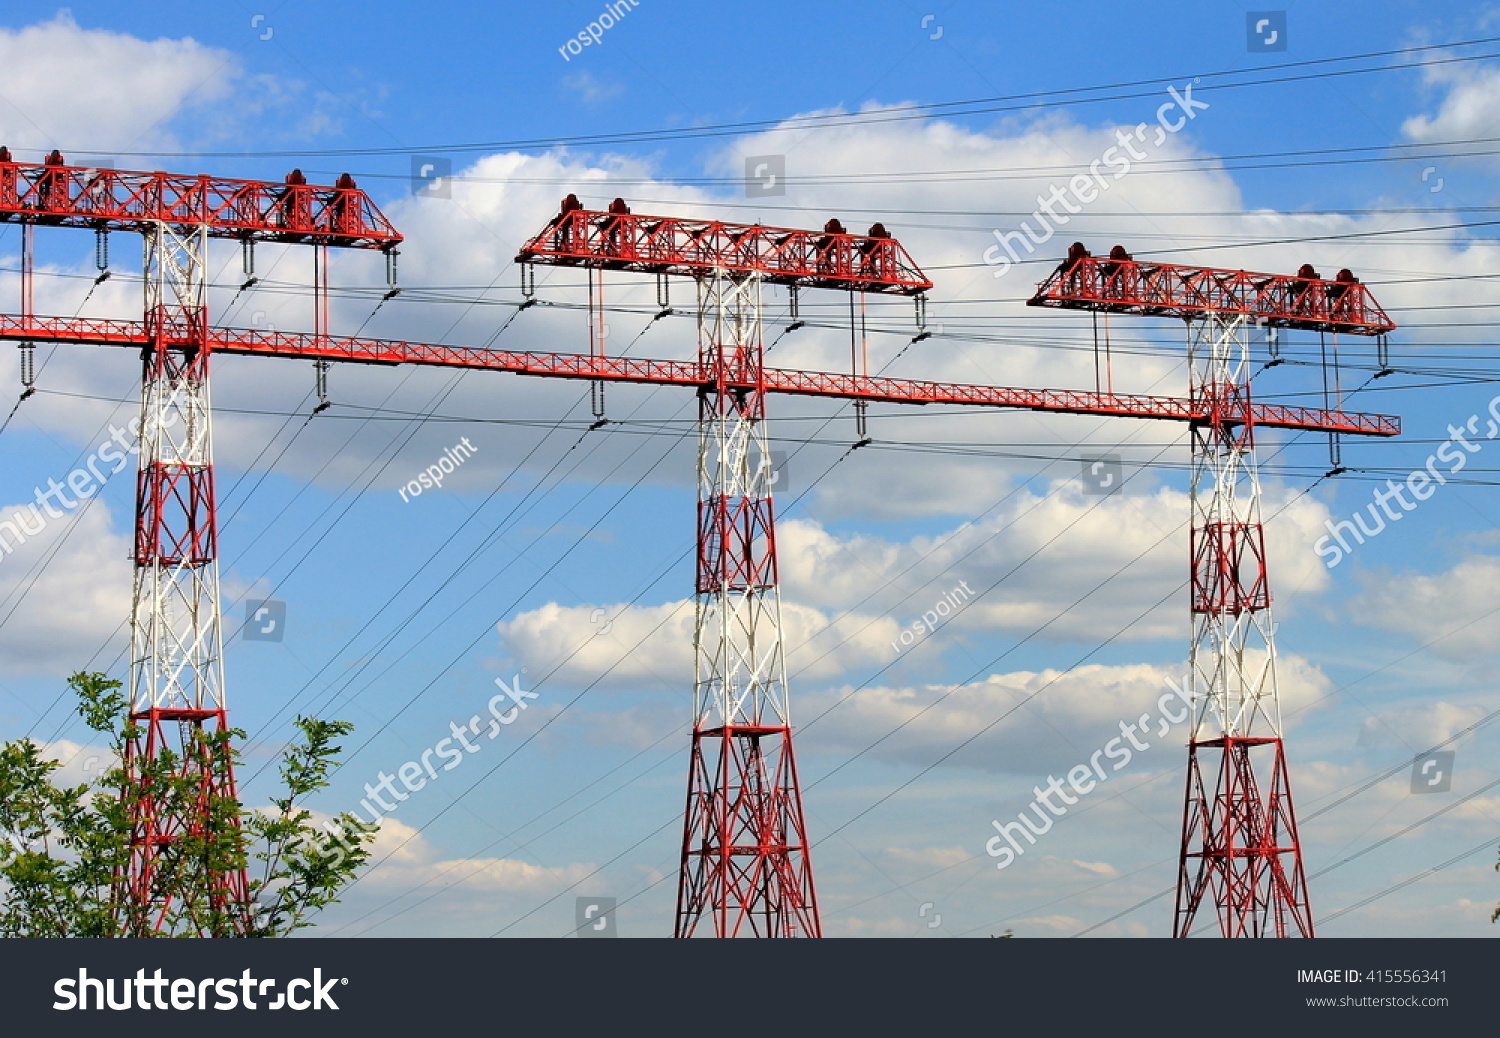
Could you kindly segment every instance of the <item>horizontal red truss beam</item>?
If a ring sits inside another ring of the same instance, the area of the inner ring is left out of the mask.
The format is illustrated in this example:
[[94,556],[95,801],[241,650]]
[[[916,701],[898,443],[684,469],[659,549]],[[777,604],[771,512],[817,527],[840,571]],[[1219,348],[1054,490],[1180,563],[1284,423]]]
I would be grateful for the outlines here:
[[[471,347],[327,336],[254,329],[212,328],[207,346],[217,353],[385,364],[412,364],[496,370],[536,376],[696,387],[715,385],[720,368],[700,362],[485,349]],[[894,403],[963,405],[1202,423],[1210,419],[1204,406],[1182,398],[1059,390],[1040,390],[912,380],[767,367],[761,374],[763,392]],[[142,322],[0,315],[0,340],[146,347],[151,341]],[[1251,405],[1253,424],[1263,427],[1380,436],[1398,436],[1401,427],[1397,417],[1267,405]],[[189,345],[167,341],[166,346]]]
[[768,283],[916,296],[933,286],[896,239],[677,218],[577,209],[564,211],[518,252],[517,262],[697,276],[721,270],[731,275],[759,273]]
[[206,224],[212,237],[370,249],[391,249],[403,240],[365,192],[346,176],[337,187],[237,180],[208,176],[186,176],[157,172],[133,172],[53,164],[37,165],[0,160],[0,222],[139,231],[159,220],[182,230]]
[[1088,256],[1065,262],[1042,283],[1028,305],[1035,306],[1189,318],[1218,314],[1243,314],[1269,326],[1376,336],[1396,327],[1363,284],[1352,281],[1252,273],[1191,266]]

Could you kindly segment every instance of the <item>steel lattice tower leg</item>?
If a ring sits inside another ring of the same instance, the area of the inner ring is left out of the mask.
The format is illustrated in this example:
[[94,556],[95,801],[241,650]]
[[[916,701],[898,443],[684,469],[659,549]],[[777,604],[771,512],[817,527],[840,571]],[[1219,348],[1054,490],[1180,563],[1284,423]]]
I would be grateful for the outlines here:
[[1208,417],[1192,426],[1192,642],[1189,658],[1189,680],[1194,706],[1173,937],[1188,937],[1205,896],[1216,906],[1221,937],[1314,936],[1282,737],[1257,466],[1255,459],[1244,317],[1211,315],[1188,324],[1191,394]]
[[[123,895],[129,928],[139,933],[197,928],[204,936],[227,936],[196,923],[210,913],[222,920],[238,920],[248,899],[245,869],[222,870],[179,861],[174,850],[184,836],[203,834],[211,823],[211,798],[237,796],[231,764],[222,754],[206,758],[192,752],[203,733],[226,730],[208,372],[206,281],[207,227],[184,233],[159,223],[145,237],[146,322],[153,341],[144,352],[133,601],[130,713],[137,734],[126,742],[124,766],[128,780],[140,776],[142,760],[173,756],[176,773],[200,792],[187,810],[165,804],[145,788],[131,801],[131,851]],[[187,904],[178,891],[164,889],[159,879],[169,866],[179,875],[184,868],[203,868],[205,874],[191,877],[197,900]]]
[[771,484],[764,424],[760,278],[717,275],[699,280],[699,360],[715,383],[700,390],[694,713],[691,757],[674,936],[691,937],[707,914],[715,937],[821,937],[789,719],[780,620]]

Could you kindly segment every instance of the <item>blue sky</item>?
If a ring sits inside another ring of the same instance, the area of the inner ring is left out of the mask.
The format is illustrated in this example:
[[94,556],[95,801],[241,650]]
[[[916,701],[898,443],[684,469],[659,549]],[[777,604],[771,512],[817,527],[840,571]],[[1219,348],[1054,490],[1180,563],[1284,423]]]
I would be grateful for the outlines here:
[[[367,6],[356,15],[327,5],[9,5],[0,28],[0,140],[29,160],[56,146],[75,161],[277,180],[295,164],[321,183],[351,171],[403,233],[400,296],[384,305],[378,256],[335,258],[334,332],[567,352],[587,350],[581,278],[542,269],[536,307],[520,313],[514,254],[571,190],[597,208],[620,194],[642,211],[814,227],[834,215],[856,230],[882,219],[932,277],[931,338],[917,345],[909,302],[871,301],[872,360],[895,375],[1004,385],[1093,388],[1092,333],[1087,317],[1025,308],[1023,299],[1074,238],[1162,259],[1254,270],[1354,269],[1396,320],[1391,376],[1378,379],[1371,343],[1339,342],[1348,408],[1402,415],[1399,441],[1343,445],[1344,474],[1330,479],[1326,442],[1265,434],[1261,447],[1288,749],[1320,934],[1489,937],[1496,893],[1494,668],[1499,621],[1493,463],[1484,433],[1496,377],[1488,335],[1497,167],[1485,142],[1500,137],[1500,47],[1412,50],[1496,36],[1497,10],[1395,3],[1287,8],[1286,51],[1249,52],[1244,6],[1213,4],[1006,9],[980,4],[695,5],[644,0],[586,49],[560,54],[603,4]],[[298,711],[354,721],[348,762],[314,807],[354,810],[367,783],[430,750],[524,667],[528,709],[390,815],[373,869],[312,933],[342,936],[559,936],[572,930],[575,896],[618,897],[622,935],[668,932],[689,741],[694,401],[688,392],[611,387],[606,429],[591,432],[587,387],[478,372],[335,367],[320,416],[308,363],[220,357],[214,374],[228,693],[234,722],[252,733],[240,779],[252,804],[271,795],[270,762]],[[853,418],[839,405],[773,399],[770,435],[790,457],[777,500],[793,717],[825,927],[830,936],[1166,936],[1175,868],[1185,731],[1174,728],[1066,816],[1013,866],[998,871],[984,844],[1032,801],[1032,787],[1081,763],[1181,675],[1187,643],[1185,430],[1167,423],[875,406],[871,447],[851,453]],[[60,692],[74,669],[123,670],[133,484],[127,468],[97,497],[0,562],[0,735],[54,742],[76,772],[92,755]],[[0,513],[77,467],[137,406],[137,360],[124,350],[39,350],[39,391],[0,434]],[[1063,183],[1192,81],[1204,109],[1036,254],[999,278],[983,257],[1053,183]],[[98,287],[88,234],[39,231],[38,312],[134,317],[140,306],[134,242],[113,242],[113,278]],[[243,327],[310,328],[311,257],[264,247],[250,292],[229,247],[212,251],[214,320]],[[1327,525],[1363,509],[1383,482],[1420,468],[1474,414],[1480,431],[1463,472],[1330,570],[1314,550]],[[1167,321],[1112,321],[1116,390],[1185,394],[1182,328]],[[838,371],[848,358],[842,298],[803,296],[810,327],[789,335],[785,295],[766,297],[772,363]],[[611,343],[636,356],[688,357],[691,321],[658,321],[650,280],[611,277]],[[1282,342],[1290,363],[1256,374],[1259,399],[1322,405],[1318,341],[1296,332]],[[899,654],[889,644],[962,581],[979,593],[940,628]],[[476,451],[442,487],[403,501],[399,489],[466,436]],[[1450,791],[1412,794],[1411,758],[1436,746],[1456,753]],[[283,642],[240,639],[246,600],[287,603]],[[746,198],[745,157],[785,155],[786,194]],[[454,163],[448,199],[412,195],[412,158],[442,154]],[[1109,497],[1084,493],[1080,458],[1123,457],[1126,487]],[[749,124],[706,136],[559,146],[558,139]],[[15,300],[18,234],[0,231],[0,299]],[[832,111],[869,115],[816,129],[779,121]],[[985,99],[980,113],[910,108]]]

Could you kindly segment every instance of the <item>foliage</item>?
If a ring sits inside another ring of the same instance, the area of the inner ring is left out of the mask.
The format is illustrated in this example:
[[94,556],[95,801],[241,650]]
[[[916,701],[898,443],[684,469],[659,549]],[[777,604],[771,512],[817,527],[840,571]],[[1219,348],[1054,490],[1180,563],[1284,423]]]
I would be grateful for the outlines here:
[[[129,717],[121,683],[98,673],[79,673],[68,679],[88,727],[107,736],[115,763],[91,782],[69,788],[54,783],[60,762],[43,758],[39,746],[25,739],[0,746],[0,936],[57,937],[181,936],[276,937],[312,924],[312,914],[334,901],[367,859],[374,830],[349,814],[334,819],[341,838],[330,843],[317,829],[302,799],[323,787],[343,748],[334,741],[352,731],[352,724],[299,717],[295,723],[302,738],[284,753],[279,770],[284,794],[271,800],[275,810],[245,811],[228,787],[204,783],[202,775],[223,776],[238,762],[234,744],[245,737],[237,729],[209,732],[183,724],[184,746],[136,756],[128,772],[124,764],[126,745],[144,734]],[[158,850],[150,905],[126,896],[132,849],[133,805],[154,799],[157,817],[201,818]],[[224,881],[244,868],[252,874],[242,894]]]

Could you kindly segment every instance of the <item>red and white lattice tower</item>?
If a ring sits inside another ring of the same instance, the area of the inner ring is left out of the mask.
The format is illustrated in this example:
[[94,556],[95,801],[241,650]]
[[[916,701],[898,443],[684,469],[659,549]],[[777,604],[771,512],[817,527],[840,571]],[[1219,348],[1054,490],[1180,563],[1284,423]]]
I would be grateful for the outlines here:
[[[570,194],[556,217],[520,250],[517,263],[582,267],[590,278],[591,350],[589,357],[512,355],[524,368],[562,377],[691,385],[700,397],[692,746],[674,927],[675,937],[820,937],[822,933],[811,869],[808,838],[792,746],[778,588],[771,464],[765,428],[767,394],[788,391],[853,399],[860,408],[869,394],[857,351],[855,375],[800,372],[790,381],[763,366],[762,293],[765,284],[789,286],[793,294],[805,287],[920,297],[932,284],[880,223],[866,236],[851,235],[834,219],[821,232],[635,214],[618,198],[603,212],[588,211]],[[594,275],[607,269],[652,274],[659,278],[658,302],[665,307],[666,277],[692,277],[698,294],[698,351],[692,364],[608,356],[603,335],[603,288]],[[602,420],[602,389],[595,386],[595,415]],[[890,384],[881,399],[906,392]]]
[[721,270],[699,279],[699,362],[710,381],[699,389],[699,423],[694,705],[691,758],[674,936],[691,937],[709,916],[713,936],[821,937],[788,709],[778,587],[770,459],[766,438],[760,274],[731,275]]
[[1209,313],[1188,323],[1191,397],[1203,417],[1191,424],[1191,598],[1192,626],[1188,678],[1195,713],[1188,749],[1187,787],[1173,936],[1189,937],[1205,896],[1216,908],[1221,937],[1313,937],[1313,926],[1282,739],[1274,641],[1249,380],[1248,318],[1243,314]]
[[1254,436],[1255,426],[1385,436],[1380,422],[1342,412],[1296,413],[1296,409],[1251,403],[1247,328],[1251,325],[1378,337],[1380,344],[1395,325],[1348,269],[1325,281],[1307,264],[1293,277],[1134,260],[1121,246],[1098,258],[1076,243],[1063,263],[1040,286],[1028,305],[1184,319],[1188,327],[1189,421],[1192,440],[1191,497],[1191,638],[1188,679],[1193,708],[1173,936],[1189,937],[1205,897],[1215,906],[1221,937],[1314,936],[1282,737],[1274,640]]
[[221,920],[248,905],[245,869],[212,870],[193,884],[172,883],[175,890],[193,889],[207,901],[203,906],[179,905],[157,882],[164,865],[176,874],[184,865],[174,860],[174,845],[186,835],[202,835],[212,798],[237,797],[231,763],[220,753],[203,753],[203,736],[228,729],[224,689],[209,388],[209,348],[205,267],[208,227],[174,227],[158,221],[145,231],[145,323],[150,340],[143,352],[143,381],[131,623],[130,720],[136,724],[125,748],[124,767],[129,780],[138,778],[142,759],[157,760],[168,752],[178,761],[178,773],[201,792],[186,814],[165,804],[145,785],[129,805],[132,825],[128,875],[124,878],[134,926],[162,930],[171,915],[207,908]]
[[[209,385],[209,358],[223,331],[208,325],[206,259],[209,238],[237,240],[245,252],[248,277],[255,242],[316,246],[320,263],[315,295],[318,333],[306,338],[311,346],[326,341],[326,248],[380,249],[388,255],[388,277],[394,277],[394,250],[402,238],[347,174],[331,188],[309,185],[299,170],[277,183],[69,166],[56,150],[39,165],[20,163],[0,146],[0,222],[20,223],[25,231],[20,342],[35,342],[43,324],[32,312],[31,230],[35,225],[92,229],[99,237],[100,266],[104,268],[106,233],[129,230],[144,236],[144,320],[139,325],[107,320],[85,333],[86,319],[70,318],[52,326],[68,341],[128,344],[143,355],[128,714],[131,725],[123,757],[131,829],[129,858],[117,881],[117,907],[131,935],[197,932],[204,936],[239,936],[250,923],[247,876],[235,853],[204,853],[205,842],[222,848],[227,827],[237,827],[239,812],[229,744],[223,671]],[[170,761],[173,792],[151,784],[169,781],[155,764]]]

